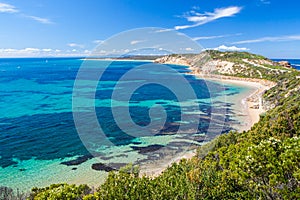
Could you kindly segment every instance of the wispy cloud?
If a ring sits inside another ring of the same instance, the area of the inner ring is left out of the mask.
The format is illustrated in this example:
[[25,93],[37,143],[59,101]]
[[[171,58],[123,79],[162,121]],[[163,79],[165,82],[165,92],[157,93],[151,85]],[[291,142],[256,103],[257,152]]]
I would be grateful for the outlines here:
[[41,23],[46,24],[53,24],[53,23],[50,19],[38,17],[37,16],[23,15],[26,17]]
[[271,4],[271,2],[267,0],[261,0],[259,1],[263,4]]
[[134,40],[129,43],[132,45],[133,45],[144,42],[146,40]]
[[227,37],[224,35],[220,35],[218,36],[205,36],[195,37],[191,39],[195,41],[202,40],[207,40],[221,38]]
[[70,43],[68,44],[67,45],[67,46],[72,47],[84,48],[84,45],[75,43]]
[[228,37],[242,35],[241,33],[236,33],[238,34],[228,34],[224,35],[210,36],[205,36],[195,37],[191,39],[195,41],[202,40],[206,40],[215,39]]
[[98,44],[100,44],[104,42],[103,40],[94,40],[93,43]]
[[255,39],[247,40],[238,41],[231,44],[247,44],[252,43],[269,42],[274,42],[291,41],[300,40],[300,35],[287,35],[285,36],[278,36],[264,37]]
[[8,4],[4,3],[0,3],[0,13],[15,13],[19,12],[15,7],[15,6]]
[[10,4],[2,3],[0,1],[0,13],[3,13],[16,14],[22,17],[31,19],[40,23],[45,24],[53,24],[53,22],[49,19],[36,16],[34,16],[23,13],[20,11],[14,6]]
[[172,31],[175,29],[158,29],[160,30],[156,30],[155,33],[160,33]]
[[199,13],[194,10],[191,11],[183,16],[183,17],[188,20],[186,21],[193,22],[193,24],[187,25],[175,26],[174,29],[177,30],[185,29],[199,26],[210,22],[221,18],[234,16],[235,14],[239,13],[242,9],[242,7],[235,6],[231,6],[231,7],[222,8],[218,8],[213,11],[215,12],[211,12]]
[[188,47],[184,49],[187,51],[193,51],[195,49]]
[[239,48],[241,47],[231,46],[222,45],[216,48],[214,48],[214,50],[227,51],[246,51],[250,50],[250,49],[243,47]]

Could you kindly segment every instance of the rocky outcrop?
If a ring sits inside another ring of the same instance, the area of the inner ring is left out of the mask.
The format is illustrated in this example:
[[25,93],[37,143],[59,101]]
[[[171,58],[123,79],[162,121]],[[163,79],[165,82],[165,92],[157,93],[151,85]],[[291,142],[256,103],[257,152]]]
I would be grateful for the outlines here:
[[287,61],[279,61],[278,64],[283,67],[290,68],[292,68],[291,64]]
[[158,58],[153,61],[156,63],[166,64],[170,64],[181,65],[190,66],[191,64],[188,60],[188,59],[182,56],[179,56],[169,55],[167,56],[163,56],[165,57]]

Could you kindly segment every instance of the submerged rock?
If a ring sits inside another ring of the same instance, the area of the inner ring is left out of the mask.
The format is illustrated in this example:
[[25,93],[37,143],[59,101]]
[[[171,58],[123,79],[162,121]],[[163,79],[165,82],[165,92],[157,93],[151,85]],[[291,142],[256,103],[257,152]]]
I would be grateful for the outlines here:
[[156,151],[165,146],[163,145],[153,144],[155,145],[150,145],[145,147],[131,146],[132,149],[137,151],[139,151],[137,152],[142,154]]
[[102,163],[95,163],[93,164],[92,165],[92,169],[99,171],[105,171],[108,172],[116,170],[115,169]]
[[126,163],[111,163],[107,164],[101,163],[96,163],[92,164],[91,168],[97,171],[107,171],[105,172],[116,171],[120,169],[120,168],[126,166]]
[[78,157],[78,158],[74,160],[66,161],[59,163],[61,164],[69,166],[78,165],[83,163],[92,158],[94,157],[91,155],[83,155],[85,156]]

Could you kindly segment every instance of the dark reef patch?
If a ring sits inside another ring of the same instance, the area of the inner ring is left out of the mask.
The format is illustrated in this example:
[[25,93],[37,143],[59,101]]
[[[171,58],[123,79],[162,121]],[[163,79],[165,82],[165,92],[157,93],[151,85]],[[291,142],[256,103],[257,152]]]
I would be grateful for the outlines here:
[[126,165],[126,163],[111,163],[108,165],[109,164],[99,163],[95,163],[93,164],[92,164],[91,168],[97,171],[107,171],[105,172],[116,171],[120,169],[120,168]]
[[81,165],[79,164],[81,164],[94,157],[91,155],[83,155],[85,156],[81,156],[75,159],[75,160],[66,161],[59,163],[67,166]]
[[165,146],[163,145],[153,144],[155,145],[150,145],[145,147],[131,146],[132,149],[139,152],[139,153],[143,154],[156,151],[162,148],[163,147]]

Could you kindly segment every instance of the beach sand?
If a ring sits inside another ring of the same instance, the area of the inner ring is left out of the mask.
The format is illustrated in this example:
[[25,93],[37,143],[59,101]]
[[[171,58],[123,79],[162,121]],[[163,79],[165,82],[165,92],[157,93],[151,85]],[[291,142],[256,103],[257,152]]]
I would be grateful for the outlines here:
[[233,118],[234,118],[242,123],[237,125],[233,125],[233,128],[240,132],[250,130],[253,125],[259,121],[259,115],[265,112],[263,107],[262,100],[262,96],[264,92],[270,88],[271,86],[265,85],[260,82],[245,80],[230,78],[232,79],[219,79],[218,81],[222,82],[225,85],[234,85],[241,86],[249,88],[248,92],[242,95],[237,95],[233,97],[234,99],[228,99],[227,97],[228,102],[236,102],[233,106],[234,112]]
[[166,168],[172,165],[172,163],[178,163],[183,159],[190,159],[194,156],[196,155],[196,150],[189,150],[191,151],[187,151],[183,154],[175,158],[171,156],[167,157],[163,160],[161,160],[157,162],[148,163],[140,167],[140,177],[144,176],[151,177],[156,177],[160,175]]
[[[263,98],[262,96],[266,90],[268,90],[276,85],[274,82],[269,81],[260,79],[246,78],[233,77],[223,76],[215,76],[213,77],[207,77],[204,79],[212,80],[216,80],[223,83],[224,85],[228,84],[242,86],[250,88],[249,93],[245,93],[245,96],[241,96],[236,99],[239,102],[234,106],[237,107],[236,111],[242,113],[244,117],[245,123],[233,128],[239,131],[245,131],[250,130],[253,125],[259,121],[260,115],[266,111],[263,105]],[[236,118],[238,113],[235,113]]]
[[[198,78],[223,84],[225,86],[229,86],[231,85],[245,87],[248,89],[247,92],[227,97],[226,100],[228,102],[233,103],[232,108],[234,113],[230,117],[235,120],[241,122],[238,124],[233,124],[230,126],[240,132],[250,130],[253,125],[259,121],[260,115],[266,111],[263,107],[262,94],[267,90],[276,85],[274,83],[269,81],[258,79],[251,79],[235,77],[221,76],[217,75],[211,76],[204,76],[200,74],[193,74]],[[169,166],[176,161],[178,163],[182,158],[190,159],[196,154],[196,150],[192,150],[186,152],[180,156],[173,158],[166,158],[164,161],[147,164],[141,167],[141,176],[146,175],[146,176],[155,177],[159,175]]]

